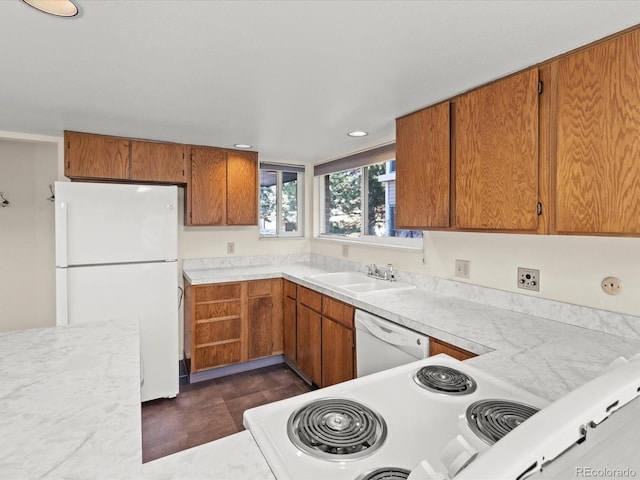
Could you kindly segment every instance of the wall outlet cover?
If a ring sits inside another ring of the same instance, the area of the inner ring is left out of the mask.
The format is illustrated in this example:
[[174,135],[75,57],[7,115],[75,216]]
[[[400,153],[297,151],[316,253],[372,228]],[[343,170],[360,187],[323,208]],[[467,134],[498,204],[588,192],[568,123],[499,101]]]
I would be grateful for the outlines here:
[[602,290],[606,293],[610,295],[618,295],[622,293],[623,285],[622,281],[616,277],[610,276],[603,279],[601,283]]
[[517,287],[523,289],[534,291],[540,291],[540,271],[536,269],[525,268],[523,267],[518,267],[518,272]]
[[235,252],[235,246],[234,242],[228,242],[227,245],[227,254],[234,254]]

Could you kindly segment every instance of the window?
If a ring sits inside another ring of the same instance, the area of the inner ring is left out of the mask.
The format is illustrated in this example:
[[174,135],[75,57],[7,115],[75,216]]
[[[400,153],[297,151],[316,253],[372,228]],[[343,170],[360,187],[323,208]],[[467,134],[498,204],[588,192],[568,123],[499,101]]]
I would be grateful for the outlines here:
[[260,169],[260,236],[269,237],[304,236],[303,227],[304,223],[303,216],[304,209],[303,204],[304,167],[295,165],[263,164]]
[[[400,230],[395,228],[395,160],[391,159],[376,163],[343,170],[330,172],[320,175],[321,203],[321,233],[327,235],[337,235],[364,239],[378,237],[422,238],[422,231]],[[341,163],[335,163],[339,167]]]

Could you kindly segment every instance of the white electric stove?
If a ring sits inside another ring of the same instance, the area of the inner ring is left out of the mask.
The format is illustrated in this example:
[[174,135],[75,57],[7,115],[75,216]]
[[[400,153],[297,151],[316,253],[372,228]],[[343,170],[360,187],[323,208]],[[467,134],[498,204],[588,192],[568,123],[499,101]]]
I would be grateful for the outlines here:
[[488,375],[464,363],[442,354],[285,400],[248,410],[244,414],[244,425],[251,432],[274,474],[278,480],[404,479],[424,460],[434,471],[430,478],[451,478],[508,432],[549,403],[545,400]]
[[[598,441],[599,426],[610,416],[640,396],[640,354],[628,360],[619,358],[601,375],[551,404],[545,400],[484,373],[464,363],[442,354],[278,402],[248,410],[244,413],[244,424],[251,432],[277,480],[384,480],[470,480],[523,479],[541,472],[562,457],[566,459],[569,453],[592,449],[602,456],[609,442]],[[615,457],[636,475],[640,470],[640,461],[635,453],[621,457],[618,451]],[[640,421],[625,413],[624,417],[640,425]]]

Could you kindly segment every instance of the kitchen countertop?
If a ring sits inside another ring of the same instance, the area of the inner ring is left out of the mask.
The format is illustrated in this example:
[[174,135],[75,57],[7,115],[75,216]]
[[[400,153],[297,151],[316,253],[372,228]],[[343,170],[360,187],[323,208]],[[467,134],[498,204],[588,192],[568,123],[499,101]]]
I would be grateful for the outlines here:
[[69,327],[57,327],[0,333],[0,397],[2,404],[0,411],[0,479],[106,479],[188,479],[215,478],[219,480],[274,480],[273,476],[250,433],[246,431],[147,463],[142,465],[139,342],[138,322],[120,321],[90,323]]
[[[236,480],[241,479],[274,480],[273,476],[250,433],[246,431],[141,465],[141,451],[138,326],[131,322],[116,321],[75,326],[0,333],[0,367],[4,380],[0,385],[2,438],[0,445],[0,478],[93,479],[205,479]],[[314,284],[305,277],[326,271],[306,264],[281,265],[222,269],[185,269],[185,276],[194,284],[283,277],[404,325],[482,355],[467,361],[479,368],[550,400],[554,400],[597,375],[615,358],[640,353],[640,341],[616,336],[429,292],[421,289],[355,298]],[[630,421],[635,411],[622,409],[617,421]]]
[[308,276],[328,271],[308,264],[282,264],[224,268],[184,268],[184,276],[192,285],[282,277],[412,329],[480,355],[466,361],[478,368],[542,397],[553,401],[595,377],[614,360],[620,356],[629,357],[640,352],[640,340],[608,334],[547,319],[431,292],[419,288],[408,290],[353,297],[313,282]]
[[45,478],[50,479],[129,478],[141,462],[140,372],[137,322],[114,321],[107,323],[94,323],[76,326],[24,330],[0,334],[0,397],[1,401],[0,416],[0,478],[23,479]]

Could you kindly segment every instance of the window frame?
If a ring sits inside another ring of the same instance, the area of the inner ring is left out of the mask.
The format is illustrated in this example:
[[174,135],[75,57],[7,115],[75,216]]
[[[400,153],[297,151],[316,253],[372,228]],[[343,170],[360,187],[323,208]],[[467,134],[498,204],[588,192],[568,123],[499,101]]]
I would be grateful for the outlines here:
[[[305,167],[302,165],[266,163],[260,163],[259,170],[259,178],[261,178],[263,170],[276,172],[276,233],[263,233],[259,224],[259,238],[264,239],[289,238],[303,238],[305,235],[304,230],[305,220],[304,222],[305,202],[304,188],[305,180]],[[296,198],[297,196],[297,230],[293,232],[282,231],[282,227],[281,220],[283,216],[282,204],[283,188],[283,173],[295,173],[297,177]],[[260,212],[260,207],[261,195],[258,195],[259,199],[258,211]],[[258,189],[262,188],[259,181]]]

